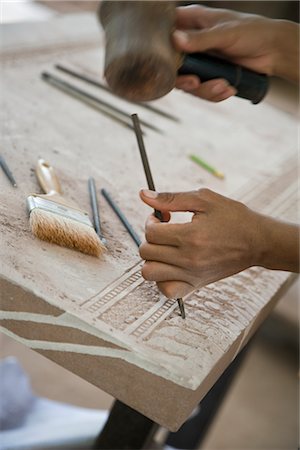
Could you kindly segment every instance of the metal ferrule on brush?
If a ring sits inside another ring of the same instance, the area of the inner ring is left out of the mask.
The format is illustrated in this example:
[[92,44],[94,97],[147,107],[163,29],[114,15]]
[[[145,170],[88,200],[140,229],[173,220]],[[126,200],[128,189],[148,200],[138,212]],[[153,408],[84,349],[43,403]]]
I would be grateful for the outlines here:
[[93,226],[89,218],[87,213],[59,204],[50,200],[44,199],[38,196],[32,195],[27,198],[27,204],[29,213],[36,208],[51,213],[73,220],[82,224],[87,225],[93,228]]

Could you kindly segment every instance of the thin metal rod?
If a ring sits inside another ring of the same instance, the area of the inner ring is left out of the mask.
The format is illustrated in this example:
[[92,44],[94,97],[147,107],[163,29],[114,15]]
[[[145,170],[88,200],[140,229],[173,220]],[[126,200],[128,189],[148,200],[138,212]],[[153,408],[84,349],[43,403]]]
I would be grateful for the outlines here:
[[92,210],[94,226],[96,232],[102,242],[102,243],[106,243],[106,241],[101,231],[101,227],[99,209],[97,199],[96,188],[95,181],[93,177],[88,178],[88,185]]
[[[126,120],[130,120],[130,115],[126,112],[112,105],[85,91],[72,84],[67,82],[62,79],[51,74],[47,72],[42,72],[42,78],[46,81],[68,94],[81,100],[87,104],[91,106],[97,105],[100,111],[128,128],[133,129],[132,124]],[[143,125],[148,128],[158,132],[163,133],[158,128],[148,122],[142,121]]]
[[[137,114],[133,114],[131,115],[135,132],[140,153],[147,182],[149,190],[155,191],[155,188],[151,171],[144,143],[139,119]],[[155,217],[159,219],[161,221],[163,221],[163,217],[161,211],[159,211],[155,209],[154,211]]]
[[105,115],[109,117],[129,129],[133,129],[132,125],[123,119],[119,117],[110,109],[106,108],[103,104],[99,102],[97,98],[74,86],[52,75],[47,72],[43,72],[41,75],[44,80],[67,94],[83,102],[89,106],[93,107],[100,111]]
[[184,304],[182,298],[177,298],[178,305],[180,310],[181,316],[184,320],[186,316],[185,315],[185,311]]
[[150,190],[155,191],[155,188],[153,179],[149,164],[148,158],[147,156],[145,147],[142,135],[141,127],[140,126],[140,122],[137,114],[133,114],[131,115],[135,132],[138,145],[143,165],[147,181],[148,187]]
[[[79,79],[97,87],[108,92],[113,95],[119,98],[121,98],[112,91],[104,84],[88,76],[78,72],[65,66],[60,64],[55,64],[55,68],[61,71]],[[180,120],[176,117],[149,104],[145,103],[141,103],[129,102],[137,105],[142,107],[151,111],[161,116],[176,122],[180,122]]]
[[[155,188],[151,171],[142,135],[139,119],[137,114],[133,114],[131,115],[133,122],[134,128],[143,165],[149,189],[155,191]],[[181,315],[184,320],[186,318],[184,304],[182,298],[178,298],[177,300]],[[155,217],[162,221],[163,217],[161,211],[155,209],[154,212]]]
[[102,194],[108,203],[120,220],[129,234],[132,238],[138,247],[141,245],[142,241],[134,230],[132,226],[127,219],[123,213],[114,201],[106,189],[102,188],[101,191]]
[[11,183],[13,187],[17,187],[17,184],[15,179],[4,158],[1,154],[0,157],[0,165],[4,173],[7,177]]

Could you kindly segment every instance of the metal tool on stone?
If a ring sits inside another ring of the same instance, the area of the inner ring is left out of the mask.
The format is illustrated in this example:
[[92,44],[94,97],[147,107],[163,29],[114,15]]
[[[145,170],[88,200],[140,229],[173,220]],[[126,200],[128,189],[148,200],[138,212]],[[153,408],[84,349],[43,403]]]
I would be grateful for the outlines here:
[[[155,191],[155,188],[149,163],[142,135],[139,119],[137,114],[132,114],[132,119],[136,135],[138,145],[146,177],[149,190]],[[184,304],[182,298],[177,298],[177,300],[181,315],[182,318],[185,319],[185,313]],[[162,221],[163,219],[162,212],[155,209],[154,212],[155,217]]]
[[[46,82],[50,84],[69,95],[77,99],[90,106],[95,108],[105,115],[118,122],[124,126],[128,128],[132,129],[132,126],[130,122],[130,114],[115,106],[111,104],[68,82],[47,72],[42,72],[41,76]],[[145,127],[157,132],[162,133],[162,131],[152,124],[145,121],[141,121]]]
[[141,244],[141,240],[124,214],[116,203],[106,189],[102,188],[101,193],[105,199],[117,216],[131,237],[134,241],[138,248]]
[[4,155],[0,155],[0,165],[3,171],[8,179],[12,185],[13,187],[17,187],[17,184],[15,179],[3,156]]
[[[85,74],[79,72],[73,69],[61,64],[55,64],[55,68],[71,76],[81,80],[85,82],[101,89],[113,95],[116,95],[116,93],[112,91],[108,86],[93,78]],[[180,120],[172,114],[169,113],[161,109],[147,103],[143,103],[139,102],[139,106],[159,115],[175,122],[180,122]]]
[[93,221],[95,230],[101,241],[105,246],[106,242],[106,241],[102,233],[101,228],[100,216],[97,198],[97,194],[95,181],[93,177],[88,178],[88,186],[89,192],[92,211],[93,217]]
[[254,104],[259,103],[264,97],[268,88],[268,77],[266,76],[212,55],[204,53],[196,53],[184,55],[177,51],[172,44],[172,33],[175,28],[176,8],[176,1],[109,1],[105,0],[100,3],[99,17],[105,32],[106,43],[105,52],[105,66],[104,73],[108,84],[112,91],[123,97],[132,101],[147,101],[159,98],[171,91],[175,85],[177,74],[193,74],[198,76],[202,82],[217,78],[225,78],[237,91],[236,96],[250,100]]

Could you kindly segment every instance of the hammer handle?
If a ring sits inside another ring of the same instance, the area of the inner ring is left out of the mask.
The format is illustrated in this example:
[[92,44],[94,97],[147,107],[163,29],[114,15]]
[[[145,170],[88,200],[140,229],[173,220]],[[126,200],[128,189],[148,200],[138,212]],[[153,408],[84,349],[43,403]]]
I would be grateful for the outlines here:
[[253,71],[220,58],[203,53],[193,53],[185,56],[182,66],[178,70],[178,75],[186,75],[190,74],[197,75],[200,79],[203,82],[217,78],[223,78],[227,80],[229,84],[237,89],[237,96],[243,98],[250,100],[254,104],[259,103],[264,97],[268,89],[269,80],[267,76]]

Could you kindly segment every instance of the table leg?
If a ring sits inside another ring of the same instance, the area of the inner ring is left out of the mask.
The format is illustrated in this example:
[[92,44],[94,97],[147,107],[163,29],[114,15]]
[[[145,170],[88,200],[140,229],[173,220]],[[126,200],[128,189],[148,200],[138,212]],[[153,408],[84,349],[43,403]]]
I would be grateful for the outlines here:
[[[95,442],[93,450],[122,450],[124,449],[133,450],[147,449],[147,445],[151,443],[153,435],[157,430],[159,425],[144,416],[133,409],[116,400],[111,410],[110,415],[103,429]],[[249,343],[239,354],[226,370],[200,403],[198,407],[197,413],[187,420],[177,432],[169,434],[166,440],[166,445],[178,449],[192,450],[198,448],[200,444],[203,440],[241,364],[246,354]]]
[[116,400],[113,405],[108,419],[103,429],[95,442],[93,449],[96,450],[121,450],[125,449],[132,450],[146,449],[150,443],[154,434],[158,428],[158,425],[154,422],[136,411],[135,410]]

